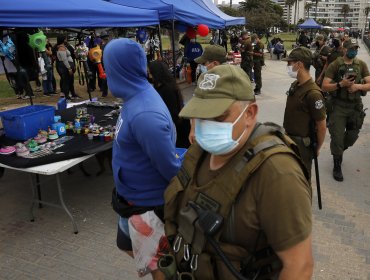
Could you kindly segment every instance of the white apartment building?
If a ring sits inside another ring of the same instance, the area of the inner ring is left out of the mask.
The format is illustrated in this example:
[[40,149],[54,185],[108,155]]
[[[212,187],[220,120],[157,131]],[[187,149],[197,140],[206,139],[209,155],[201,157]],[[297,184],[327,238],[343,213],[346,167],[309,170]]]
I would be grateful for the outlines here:
[[[349,27],[356,30],[359,29],[363,29],[365,26],[365,20],[366,16],[364,12],[366,7],[370,7],[370,0],[320,0],[318,3],[316,19],[326,19],[330,21],[332,27]],[[295,23],[293,19],[307,19],[307,12],[304,7],[305,7],[306,3],[311,3],[312,7],[309,12],[309,18],[315,18],[315,1],[302,0],[298,1],[297,12],[297,17],[295,17],[295,6],[292,7],[292,15],[290,23]],[[344,4],[348,4],[351,9],[345,20],[341,11]],[[366,22],[369,23],[369,20]]]
[[[370,7],[370,0],[318,0],[317,14],[316,18],[318,19],[322,18],[330,21],[332,27],[342,27],[346,26],[356,30],[365,28],[365,14],[364,12],[366,7]],[[315,18],[315,0],[298,0],[297,10],[294,4],[288,12],[288,6],[285,5],[285,0],[271,0],[283,7],[284,13],[284,19],[290,24],[295,24],[300,19],[307,19],[308,15],[305,9],[306,3],[311,3],[312,7],[309,12],[309,18]],[[344,18],[341,12],[342,6],[345,4],[349,5],[350,11],[346,19],[346,23],[344,22]],[[229,5],[231,1],[227,0],[213,0],[216,5]],[[241,1],[233,0],[233,6],[235,6]],[[369,29],[370,13],[367,22],[367,29]],[[296,12],[298,16],[294,16]]]

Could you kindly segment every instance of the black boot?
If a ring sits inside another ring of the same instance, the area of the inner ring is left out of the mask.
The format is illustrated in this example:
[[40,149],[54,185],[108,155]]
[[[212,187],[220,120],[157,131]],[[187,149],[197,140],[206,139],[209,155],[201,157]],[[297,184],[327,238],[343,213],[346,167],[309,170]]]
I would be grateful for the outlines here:
[[342,158],[342,156],[339,157],[341,158],[335,158],[334,156],[334,161],[333,176],[335,180],[339,181],[343,181],[343,176],[341,168]]

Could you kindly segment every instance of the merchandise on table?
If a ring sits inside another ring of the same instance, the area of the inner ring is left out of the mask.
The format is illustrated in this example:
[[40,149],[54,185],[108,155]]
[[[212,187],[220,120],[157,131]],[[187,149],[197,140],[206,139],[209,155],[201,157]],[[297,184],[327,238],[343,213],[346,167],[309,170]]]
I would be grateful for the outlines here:
[[48,130],[48,139],[50,140],[54,140],[58,138],[59,137],[56,130],[54,130],[49,127]]
[[61,122],[61,116],[54,116],[54,123],[52,125],[52,129],[56,131],[59,137],[60,136],[64,136],[66,133],[66,124]]
[[1,147],[0,150],[0,154],[3,155],[9,155],[15,152],[16,151],[15,147],[11,146],[3,146],[5,147]]

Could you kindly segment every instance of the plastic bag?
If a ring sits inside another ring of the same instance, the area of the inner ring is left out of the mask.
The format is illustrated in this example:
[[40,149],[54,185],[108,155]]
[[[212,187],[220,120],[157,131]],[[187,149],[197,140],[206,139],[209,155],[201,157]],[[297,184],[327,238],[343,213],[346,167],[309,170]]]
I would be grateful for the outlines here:
[[157,263],[160,256],[169,251],[169,244],[164,232],[164,225],[162,222],[153,211],[148,211],[143,214],[131,216],[128,221],[130,236],[132,244],[134,259],[139,277],[142,277],[154,270],[158,269]]

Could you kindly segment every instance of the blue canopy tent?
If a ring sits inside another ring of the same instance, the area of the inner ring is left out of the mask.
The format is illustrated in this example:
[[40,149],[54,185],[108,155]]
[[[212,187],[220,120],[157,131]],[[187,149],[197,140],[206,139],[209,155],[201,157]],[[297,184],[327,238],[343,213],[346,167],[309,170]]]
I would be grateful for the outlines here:
[[176,21],[187,24],[193,26],[200,24],[205,24],[212,28],[221,29],[225,27],[225,21],[217,15],[216,15],[204,7],[203,7],[192,1],[172,0],[105,0],[110,2],[131,7],[156,10],[158,11],[160,21]]
[[[218,29],[222,29],[231,24],[233,18],[224,14],[215,6],[207,5],[203,2],[189,0],[185,1],[181,0],[105,0],[113,3],[120,4],[132,7],[143,8],[158,10],[160,21],[170,21],[172,25],[172,36],[174,39],[175,22],[178,22],[192,26],[195,26],[200,24],[204,24],[211,28]],[[175,49],[174,40],[172,40],[172,49]],[[173,54],[173,63],[175,66],[175,57]],[[240,20],[236,21],[243,25],[244,23]]]
[[225,26],[238,25],[245,25],[246,23],[245,17],[233,17],[228,15],[224,13],[210,0],[191,0],[194,2],[208,10],[212,13],[218,16],[225,21]]
[[322,26],[315,21],[316,20],[311,19],[307,19],[305,22],[297,26],[300,28],[305,29],[321,29]]
[[0,0],[0,27],[52,27],[57,28],[80,27],[132,27],[154,25],[159,24],[158,11],[156,10],[142,9],[113,4],[98,0],[64,0],[60,1],[40,0],[16,0],[10,1],[4,0]]

